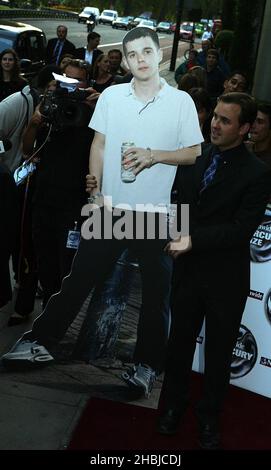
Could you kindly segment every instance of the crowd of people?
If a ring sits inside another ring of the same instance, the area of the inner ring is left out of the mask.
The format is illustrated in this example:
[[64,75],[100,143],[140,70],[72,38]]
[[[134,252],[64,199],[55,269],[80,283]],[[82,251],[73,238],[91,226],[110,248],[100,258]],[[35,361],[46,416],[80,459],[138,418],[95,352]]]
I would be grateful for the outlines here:
[[[150,396],[155,381],[160,374],[165,373],[162,390],[163,408],[157,427],[158,432],[169,435],[176,432],[189,403],[189,380],[197,337],[205,317],[206,323],[205,370],[203,395],[196,407],[199,430],[199,446],[204,449],[221,448],[220,420],[230,375],[231,356],[249,289],[250,275],[249,241],[261,220],[271,191],[271,105],[256,102],[248,92],[249,84],[245,71],[230,71],[222,55],[211,45],[211,37],[204,39],[202,52],[191,51],[189,59],[176,70],[177,89],[170,86],[158,75],[162,52],[157,34],[149,28],[139,27],[128,32],[123,39],[123,53],[115,48],[105,54],[99,49],[100,35],[94,31],[88,34],[86,47],[76,49],[68,39],[66,25],[57,27],[57,38],[48,41],[47,66],[39,73],[36,91],[20,77],[18,59],[14,51],[6,50],[1,54],[0,113],[0,129],[12,143],[12,148],[0,156],[1,218],[5,220],[6,229],[0,251],[0,307],[10,300],[9,259],[11,255],[18,288],[15,310],[9,322],[10,326],[23,322],[32,312],[39,281],[43,292],[43,310],[32,326],[2,358],[5,367],[38,366],[54,362],[54,347],[60,342],[92,289],[96,288],[99,297],[120,256],[128,251],[138,260],[142,282],[142,300],[132,367],[121,376],[129,387]],[[52,107],[52,99],[60,108],[66,83],[54,73],[70,79],[74,90],[87,91],[82,102],[77,103],[72,121]],[[17,188],[10,173],[22,164],[22,158],[35,164],[36,170],[28,174]],[[172,237],[168,215],[173,189],[177,204],[178,229]],[[128,183],[121,178],[121,168],[133,173],[133,181]],[[9,199],[15,218],[11,218],[6,203]],[[222,338],[216,335],[217,324],[224,330]],[[91,318],[93,306],[90,302],[86,316]],[[189,206],[189,216],[182,211]]]

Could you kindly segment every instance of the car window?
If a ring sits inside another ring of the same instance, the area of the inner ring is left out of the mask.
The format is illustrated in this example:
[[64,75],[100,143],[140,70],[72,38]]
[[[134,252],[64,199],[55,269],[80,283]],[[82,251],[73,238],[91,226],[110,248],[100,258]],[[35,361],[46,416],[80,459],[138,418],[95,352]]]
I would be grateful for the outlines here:
[[3,37],[1,37],[0,40],[0,52],[1,52],[6,49],[9,48],[13,48],[13,41],[11,39]]
[[29,58],[34,61],[41,60],[44,58],[42,52],[44,47],[43,36],[39,35],[40,34],[31,33],[31,35],[29,35],[29,54],[30,54]]
[[192,31],[193,27],[190,25],[182,25],[181,28],[186,31]]
[[18,37],[16,50],[18,55],[20,59],[27,58],[29,58],[29,54],[28,41],[27,35],[25,32]]

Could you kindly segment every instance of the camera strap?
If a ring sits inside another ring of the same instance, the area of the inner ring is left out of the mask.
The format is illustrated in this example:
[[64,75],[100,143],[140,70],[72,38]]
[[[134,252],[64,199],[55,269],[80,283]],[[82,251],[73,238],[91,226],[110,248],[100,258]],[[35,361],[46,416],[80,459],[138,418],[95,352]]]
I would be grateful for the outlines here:
[[[21,90],[21,94],[25,100],[26,102],[26,112],[24,120],[24,124],[23,129],[27,127],[29,120],[29,110],[30,112],[29,100],[28,98],[23,91],[24,90]],[[30,94],[32,98],[33,106],[33,112],[34,112],[37,105],[38,105],[40,100],[38,92],[33,88],[30,87]]]

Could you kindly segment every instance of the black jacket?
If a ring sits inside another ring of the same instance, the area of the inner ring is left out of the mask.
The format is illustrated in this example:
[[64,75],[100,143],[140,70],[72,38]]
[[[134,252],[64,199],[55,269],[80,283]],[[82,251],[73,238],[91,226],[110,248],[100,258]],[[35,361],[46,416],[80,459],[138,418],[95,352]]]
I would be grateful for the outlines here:
[[190,232],[192,243],[192,250],[186,254],[179,257],[177,263],[181,271],[184,265],[186,276],[192,266],[194,272],[199,273],[199,279],[209,279],[213,286],[224,291],[235,285],[244,292],[249,289],[250,271],[250,239],[262,220],[271,189],[271,171],[253,154],[252,155],[243,144],[222,153],[223,158],[212,182],[200,194],[200,187],[204,172],[209,164],[212,153],[217,149],[212,145],[208,145],[201,156],[197,158],[195,165],[183,166],[179,167],[176,179],[176,186],[178,190],[178,204],[189,204],[189,213]]
[[[85,60],[85,53],[86,49],[85,47],[81,47],[81,48],[76,49],[75,53],[75,57],[82,60]],[[92,64],[90,65],[94,65],[94,64],[96,60],[99,56],[100,55],[104,53],[99,49],[94,49],[93,52]]]
[[[48,64],[53,62],[54,51],[58,38],[54,38],[49,40],[47,45],[46,52],[46,63]],[[75,57],[75,53],[76,49],[73,43],[72,43],[66,39],[65,39],[63,47],[61,53],[60,60],[63,55],[68,54],[66,53],[73,54]]]

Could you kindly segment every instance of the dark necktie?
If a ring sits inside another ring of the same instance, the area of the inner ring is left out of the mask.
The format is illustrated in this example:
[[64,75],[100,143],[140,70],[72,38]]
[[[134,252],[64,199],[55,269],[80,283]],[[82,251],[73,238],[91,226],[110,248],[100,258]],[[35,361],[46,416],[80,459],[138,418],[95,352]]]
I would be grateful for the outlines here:
[[220,162],[222,157],[221,154],[214,154],[212,158],[212,160],[210,164],[205,171],[203,177],[201,184],[200,192],[202,192],[211,182],[213,180],[216,173],[219,162],[219,160]]
[[53,54],[53,64],[54,62],[57,66],[58,65],[60,54],[60,53],[62,49],[62,44],[63,44],[62,42],[58,40],[54,49]]

